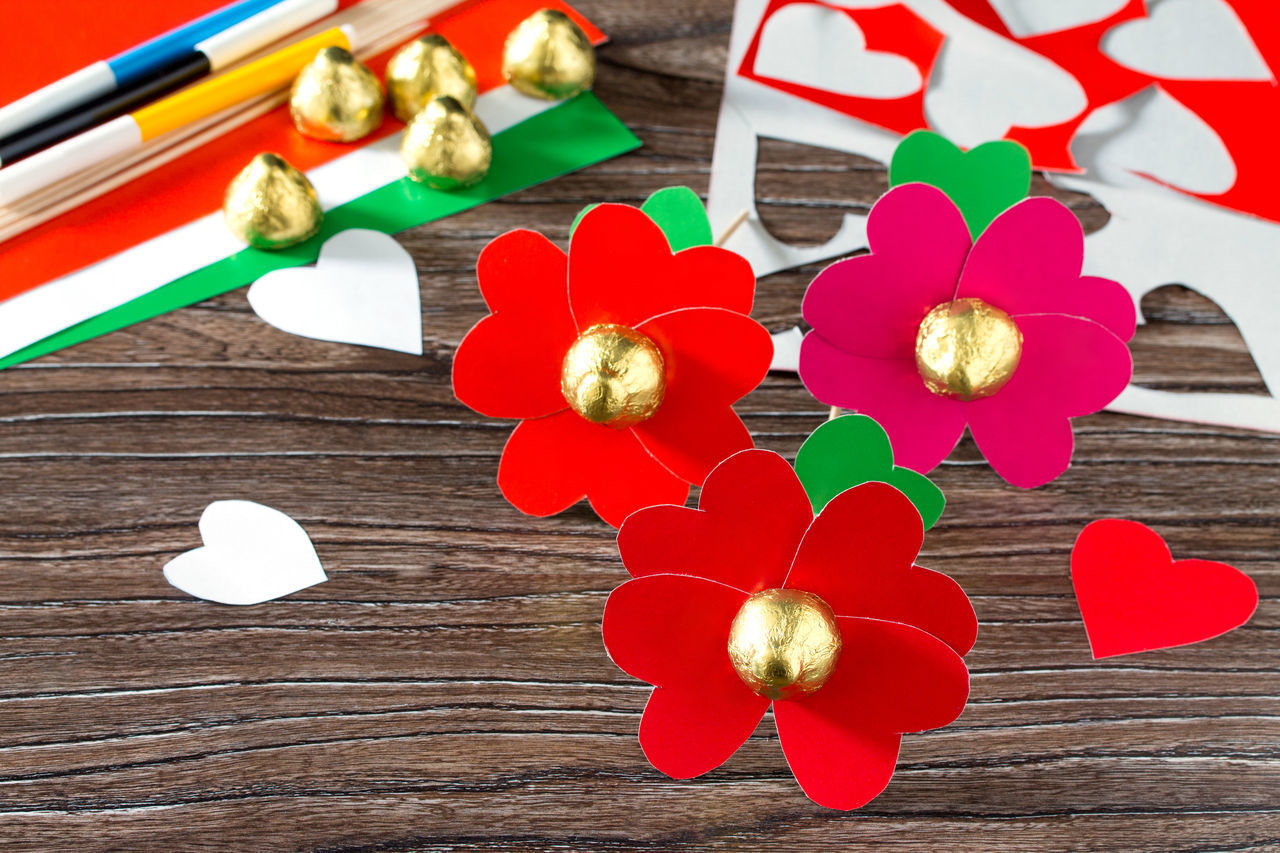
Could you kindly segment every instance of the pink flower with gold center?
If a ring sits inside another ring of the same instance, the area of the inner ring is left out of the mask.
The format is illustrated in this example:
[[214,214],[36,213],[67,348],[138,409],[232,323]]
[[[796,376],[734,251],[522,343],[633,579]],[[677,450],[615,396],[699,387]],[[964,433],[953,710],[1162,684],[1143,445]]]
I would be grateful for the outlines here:
[[868,219],[869,254],[836,262],[817,276],[806,293],[802,313],[812,328],[801,348],[800,375],[809,392],[826,404],[871,415],[888,431],[897,463],[924,473],[934,468],[951,452],[967,428],[992,467],[1012,485],[1033,489],[1054,479],[1069,467],[1074,446],[1071,419],[1099,411],[1115,399],[1131,380],[1132,360],[1127,344],[1136,330],[1136,308],[1126,290],[1115,281],[1081,274],[1085,247],[1081,225],[1069,209],[1051,198],[1030,198],[1006,210],[973,242],[961,212],[941,190],[924,184],[906,184],[892,189],[875,204]]

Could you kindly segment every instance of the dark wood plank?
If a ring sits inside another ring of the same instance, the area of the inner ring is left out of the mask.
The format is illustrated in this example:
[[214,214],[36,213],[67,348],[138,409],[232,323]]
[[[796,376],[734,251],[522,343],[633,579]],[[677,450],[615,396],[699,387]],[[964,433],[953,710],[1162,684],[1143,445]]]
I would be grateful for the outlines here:
[[[288,337],[258,322],[237,292],[0,374],[0,485],[10,497],[0,518],[0,839],[6,849],[148,850],[745,849],[881,845],[890,850],[1242,850],[1280,847],[1280,501],[1278,437],[1103,413],[1079,422],[1076,464],[1061,480],[1029,493],[1007,487],[966,440],[936,474],[951,503],[927,541],[923,562],[955,576],[972,595],[981,621],[970,705],[955,726],[905,739],[899,774],[884,795],[857,814],[827,812],[806,800],[790,776],[769,718],[725,766],[693,782],[670,781],[647,765],[634,736],[648,690],[609,663],[598,635],[603,600],[623,576],[610,530],[581,507],[550,520],[528,520],[504,504],[493,477],[510,424],[477,417],[452,399],[448,366],[457,341],[484,312],[471,270],[480,247],[507,228],[533,226],[562,241],[579,207],[603,199],[637,202],[658,187],[683,182],[705,193],[732,8],[729,0],[580,1],[615,40],[603,53],[598,93],[645,141],[638,152],[402,236],[422,273],[427,354],[421,359]],[[1092,662],[1066,573],[1071,542],[1087,521],[1112,514],[1152,523],[1180,554],[1231,561],[1257,579],[1264,601],[1250,626],[1199,647]],[[309,530],[332,580],[283,601],[243,610],[194,602],[165,584],[159,567],[199,541],[195,521],[211,499],[255,499],[289,512]],[[1264,390],[1238,332],[1212,303],[1173,283],[1144,301],[1145,325],[1134,346],[1139,382],[1171,390]],[[765,142],[756,187],[765,224],[784,239],[811,244],[831,235],[845,210],[865,210],[886,185],[876,164],[818,149]],[[826,414],[793,377],[773,376],[739,407],[759,444],[790,455]],[[799,323],[799,299],[816,266],[763,279],[755,316],[775,331]],[[1094,229],[1107,213],[1087,197],[1058,194]]]

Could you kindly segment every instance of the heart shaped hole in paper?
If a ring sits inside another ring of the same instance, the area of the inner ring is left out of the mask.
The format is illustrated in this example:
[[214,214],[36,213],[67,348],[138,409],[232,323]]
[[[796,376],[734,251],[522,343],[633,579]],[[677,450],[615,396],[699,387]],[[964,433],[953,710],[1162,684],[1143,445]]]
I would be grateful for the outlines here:
[[755,184],[755,201],[761,224],[775,238],[796,247],[821,245],[831,239],[840,229],[844,216],[849,213],[866,215],[877,198],[888,190],[887,166],[871,159],[826,148],[759,137]]
[[1134,359],[1133,384],[1160,390],[1183,392],[1218,392],[1267,395],[1266,386],[1242,336],[1232,321],[1211,299],[1183,285],[1171,284],[1149,291],[1141,301],[1141,312],[1147,323],[1139,326],[1131,347]]

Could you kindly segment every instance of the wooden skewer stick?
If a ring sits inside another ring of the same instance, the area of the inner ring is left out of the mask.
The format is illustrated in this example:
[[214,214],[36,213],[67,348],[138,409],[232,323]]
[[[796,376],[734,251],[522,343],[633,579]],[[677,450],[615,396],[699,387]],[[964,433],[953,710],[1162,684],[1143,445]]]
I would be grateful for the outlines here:
[[735,217],[726,228],[715,240],[713,245],[717,247],[722,247],[732,236],[737,231],[740,226],[746,222],[750,215],[748,209],[742,209]]

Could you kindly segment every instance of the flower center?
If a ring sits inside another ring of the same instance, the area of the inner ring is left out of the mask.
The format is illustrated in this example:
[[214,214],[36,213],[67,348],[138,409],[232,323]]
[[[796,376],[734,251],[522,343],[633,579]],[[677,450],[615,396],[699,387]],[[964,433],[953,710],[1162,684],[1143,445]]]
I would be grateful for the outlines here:
[[665,373],[662,354],[652,340],[635,330],[615,324],[599,324],[586,329],[568,350],[562,364],[561,389],[566,402],[576,412],[590,422],[620,428],[634,425],[651,417],[661,404],[665,390]]
[[771,699],[785,699],[816,691],[828,680],[840,655],[842,642],[833,612],[823,600],[807,592],[787,589],[771,589],[753,595],[743,604],[731,624],[728,642],[729,656],[735,670],[744,683],[756,693]]
[[928,389],[937,395],[966,401],[984,398],[995,394],[1011,379],[1019,364],[1022,352],[1022,334],[1013,319],[1003,310],[975,298],[959,298],[936,307],[928,313],[920,325],[916,340],[916,362],[918,371]]

